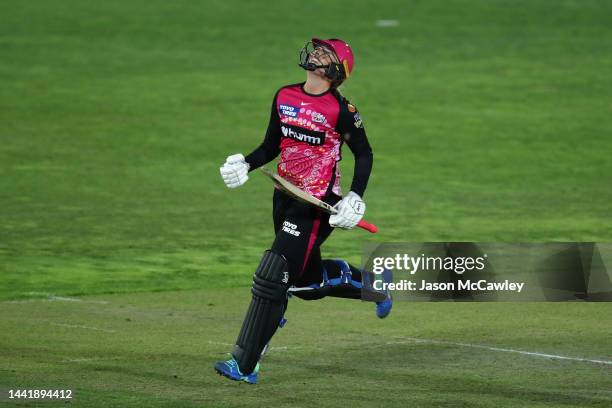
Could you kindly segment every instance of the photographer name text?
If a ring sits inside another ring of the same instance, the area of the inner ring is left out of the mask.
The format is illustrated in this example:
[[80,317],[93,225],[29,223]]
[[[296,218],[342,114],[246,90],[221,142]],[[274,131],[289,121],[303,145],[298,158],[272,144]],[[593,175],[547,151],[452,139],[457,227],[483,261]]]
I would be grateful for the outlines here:
[[385,290],[394,291],[452,291],[459,290],[482,291],[503,291],[520,293],[523,289],[525,284],[524,282],[515,282],[507,280],[501,281],[488,281],[483,279],[475,281],[468,280],[453,282],[431,282],[424,280],[418,282],[403,279],[397,282],[385,282],[377,278],[373,283],[374,290],[385,291]]

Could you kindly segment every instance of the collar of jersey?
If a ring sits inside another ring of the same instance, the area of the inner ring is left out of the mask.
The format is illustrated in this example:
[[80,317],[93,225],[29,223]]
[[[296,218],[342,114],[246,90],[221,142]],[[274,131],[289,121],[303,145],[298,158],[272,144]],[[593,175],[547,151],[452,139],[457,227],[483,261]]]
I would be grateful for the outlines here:
[[322,93],[318,94],[312,94],[307,92],[304,88],[305,82],[302,82],[300,85],[302,92],[309,96],[316,97],[318,97],[323,96],[330,92],[332,89],[331,87],[326,91]]

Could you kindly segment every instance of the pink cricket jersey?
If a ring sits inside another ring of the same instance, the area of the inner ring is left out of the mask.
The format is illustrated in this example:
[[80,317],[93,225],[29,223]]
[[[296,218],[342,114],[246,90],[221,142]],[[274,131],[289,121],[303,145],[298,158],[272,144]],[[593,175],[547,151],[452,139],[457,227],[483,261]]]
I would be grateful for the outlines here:
[[277,167],[279,175],[305,191],[316,197],[321,198],[327,193],[332,182],[332,192],[341,196],[340,185],[340,172],[339,163],[341,155],[342,136],[336,130],[340,109],[340,101],[333,93],[327,92],[319,96],[308,94],[303,90],[301,83],[283,88],[278,93],[276,101],[282,135],[280,146],[281,152]]

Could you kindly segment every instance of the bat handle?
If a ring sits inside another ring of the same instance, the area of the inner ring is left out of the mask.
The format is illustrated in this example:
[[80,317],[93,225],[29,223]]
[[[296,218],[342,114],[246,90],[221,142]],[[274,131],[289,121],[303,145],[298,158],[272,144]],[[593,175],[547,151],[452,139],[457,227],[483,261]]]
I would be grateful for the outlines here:
[[371,233],[376,233],[378,232],[378,228],[377,226],[366,221],[362,219],[362,221],[361,219],[357,225],[357,226]]

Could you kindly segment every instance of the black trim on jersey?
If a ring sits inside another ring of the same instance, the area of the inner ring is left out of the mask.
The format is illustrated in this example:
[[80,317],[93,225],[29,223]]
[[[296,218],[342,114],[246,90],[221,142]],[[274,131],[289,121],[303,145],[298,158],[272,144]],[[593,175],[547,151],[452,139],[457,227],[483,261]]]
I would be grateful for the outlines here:
[[333,93],[340,105],[338,120],[336,126],[336,131],[341,135],[343,139],[349,147],[355,158],[354,173],[350,190],[362,197],[367,186],[373,163],[373,153],[357,110],[352,104],[354,112],[349,111],[349,101],[345,98],[334,88]]

